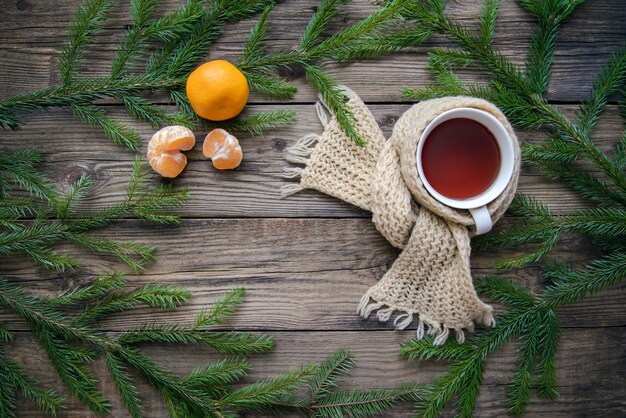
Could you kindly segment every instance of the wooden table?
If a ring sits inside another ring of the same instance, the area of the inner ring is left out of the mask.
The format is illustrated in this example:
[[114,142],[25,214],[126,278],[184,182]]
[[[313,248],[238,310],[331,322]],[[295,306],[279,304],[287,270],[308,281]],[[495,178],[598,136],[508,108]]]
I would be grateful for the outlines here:
[[[188,153],[190,164],[175,185],[188,186],[194,198],[181,211],[185,218],[181,227],[152,227],[130,219],[107,231],[105,235],[136,240],[159,247],[158,261],[143,274],[128,277],[134,287],[149,282],[179,283],[194,292],[193,301],[175,312],[158,313],[145,309],[129,315],[113,315],[104,324],[104,330],[114,332],[149,321],[187,321],[216,296],[233,287],[247,287],[248,300],[228,326],[235,329],[267,332],[276,338],[277,348],[272,354],[255,356],[251,379],[273,375],[281,370],[311,361],[319,361],[341,345],[350,348],[360,363],[345,384],[351,388],[398,385],[415,379],[426,383],[443,370],[444,365],[410,363],[398,357],[399,344],[414,336],[414,331],[399,332],[374,320],[361,321],[354,309],[364,291],[379,279],[398,254],[376,231],[367,213],[316,192],[305,192],[281,201],[277,190],[287,181],[281,178],[283,150],[306,133],[322,131],[313,107],[316,97],[299,73],[292,76],[300,91],[291,103],[277,103],[253,94],[246,114],[282,107],[298,110],[297,124],[261,137],[240,136],[246,161],[234,172],[216,172],[197,149]],[[626,285],[621,285],[559,311],[564,329],[558,359],[560,397],[557,401],[533,400],[527,416],[626,416]],[[134,155],[109,143],[102,134],[79,123],[65,110],[29,114],[22,132],[2,132],[2,151],[37,145],[46,153],[46,172],[64,188],[86,172],[95,179],[94,191],[84,202],[84,209],[99,207],[121,197]],[[78,0],[0,0],[0,97],[41,88],[57,82],[57,55]],[[570,116],[579,102],[588,96],[594,79],[613,51],[626,39],[626,8],[621,0],[596,0],[582,6],[562,29],[548,97]],[[385,133],[389,135],[397,118],[410,106],[399,94],[403,86],[424,86],[429,80],[425,54],[429,47],[450,45],[437,37],[426,45],[388,58],[346,66],[330,65],[330,72],[368,102]],[[35,270],[27,260],[11,264],[10,276],[27,279],[33,292],[60,291],[112,267],[122,267],[105,258],[86,256],[77,275]],[[513,0],[503,0],[494,44],[517,64],[522,64],[534,21]],[[515,360],[515,347],[509,346],[490,360],[475,415],[480,416],[505,416],[505,391]],[[317,1],[292,0],[280,5],[272,15],[271,45],[286,48],[295,44]],[[19,336],[10,347],[12,355],[49,386],[64,389],[23,322],[7,318],[5,323]],[[127,21],[127,1],[121,1],[110,23],[86,54],[87,71],[104,75]],[[519,190],[537,197],[558,211],[586,206],[570,189],[524,170]],[[215,357],[208,349],[172,346],[153,346],[145,349],[154,359],[181,374]],[[251,21],[229,26],[211,56],[215,58],[235,59]],[[594,139],[605,150],[613,146],[623,126],[614,103],[609,105]],[[577,263],[593,250],[575,237],[566,237],[553,255]],[[448,12],[462,22],[475,23],[479,7],[476,1],[449,1]],[[335,20],[334,30],[364,17],[372,8],[367,0],[358,0]],[[113,403],[113,417],[127,416],[101,360],[97,371],[102,387]],[[494,261],[512,251],[476,254],[471,261],[475,275],[493,272]],[[507,274],[535,290],[542,284],[537,266],[530,266]],[[142,383],[141,389],[150,418],[167,414],[157,395]],[[87,417],[86,408],[71,399],[62,417]],[[30,402],[20,402],[19,416],[40,416]],[[111,114],[129,120],[122,107],[114,103],[106,107]],[[406,405],[388,416],[410,416],[411,407]],[[137,123],[147,142],[154,130]],[[537,133],[521,133],[521,139],[541,140]],[[165,96],[154,95],[154,102],[167,103]],[[468,69],[469,79],[485,77]],[[170,9],[177,1],[167,0],[162,7]]]

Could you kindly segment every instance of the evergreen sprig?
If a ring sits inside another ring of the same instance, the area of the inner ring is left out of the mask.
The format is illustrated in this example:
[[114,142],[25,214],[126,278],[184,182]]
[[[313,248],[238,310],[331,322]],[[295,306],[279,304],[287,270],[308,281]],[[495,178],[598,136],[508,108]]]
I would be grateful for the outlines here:
[[[271,393],[283,393],[286,378],[253,384],[242,389],[233,390],[229,385],[244,374],[249,364],[238,357],[223,359],[213,364],[203,366],[182,379],[175,376],[135,349],[134,344],[151,341],[185,344],[204,344],[229,354],[243,355],[266,352],[274,346],[270,337],[193,328],[188,337],[180,338],[180,330],[165,326],[160,327],[160,338],[156,339],[138,337],[148,332],[147,326],[123,333],[116,338],[104,335],[95,328],[100,316],[91,317],[88,326],[81,313],[74,318],[65,310],[60,310],[59,300],[63,300],[62,307],[80,307],[83,300],[92,295],[94,305],[113,294],[108,291],[93,292],[93,285],[74,290],[69,294],[81,296],[68,299],[67,294],[56,297],[30,296],[17,284],[1,278],[0,283],[0,306],[9,309],[22,318],[31,326],[38,341],[43,346],[60,377],[72,394],[82,401],[94,412],[105,413],[110,410],[110,402],[100,391],[90,365],[99,351],[105,353],[106,365],[129,412],[135,417],[143,416],[143,406],[128,370],[133,369],[172,402],[176,404],[177,409],[189,412],[191,417],[199,414],[218,416],[220,408],[245,408],[242,399],[250,398],[249,405],[267,401]],[[17,364],[0,357],[4,378],[11,387],[23,390],[28,397],[36,401],[42,410],[53,413],[61,408],[61,400],[56,392],[38,388]],[[190,294],[181,295],[172,303],[162,293],[163,286],[143,287],[140,291],[147,306],[171,308],[187,301]],[[6,416],[14,416],[15,391],[3,391],[2,395]],[[108,288],[118,291],[126,282],[118,279]],[[231,297],[226,296],[221,305],[233,303]],[[151,329],[158,329],[158,325],[150,325]],[[261,397],[259,388],[266,394]],[[125,306],[129,310],[135,306]],[[238,298],[242,291],[237,291]]]
[[271,8],[266,9],[263,14],[251,31],[244,45],[244,52],[237,64],[249,80],[251,88],[262,94],[284,99],[292,97],[296,92],[296,88],[280,76],[281,71],[303,68],[307,79],[329,108],[348,137],[361,146],[365,144],[365,139],[356,130],[355,117],[347,102],[348,98],[343,88],[328,73],[320,64],[326,60],[334,60],[340,62],[347,62],[367,58],[372,58],[397,51],[402,48],[422,43],[430,37],[432,31],[424,30],[410,30],[390,35],[389,31],[400,23],[399,14],[407,0],[393,0],[364,19],[325,38],[321,38],[333,18],[339,13],[339,8],[347,0],[322,0],[310,19],[301,36],[297,49],[281,52],[258,52],[265,46],[267,29],[265,27]]
[[[411,384],[394,389],[379,389],[348,391],[339,388],[341,378],[348,374],[356,362],[352,354],[342,347],[317,366],[298,369],[281,377],[278,381],[283,382],[284,388],[279,392],[273,392],[266,398],[266,402],[258,403],[252,409],[258,412],[280,414],[297,412],[303,415],[313,417],[368,417],[383,414],[398,403],[415,401],[419,399],[423,390],[419,385]],[[259,393],[259,386],[262,393],[266,384],[276,380],[270,380],[261,384],[252,391]],[[250,389],[245,388],[244,393],[249,395]]]
[[[135,129],[107,113],[98,101],[108,98],[121,102],[130,116],[155,127],[178,125],[193,127],[201,121],[189,106],[182,91],[187,75],[204,59],[226,24],[244,20],[274,4],[274,0],[248,0],[244,2],[213,0],[190,0],[165,16],[156,17],[159,0],[130,0],[129,13],[132,24],[127,30],[112,59],[110,74],[106,77],[84,75],[82,69],[83,53],[90,45],[94,35],[106,24],[114,3],[107,0],[85,0],[79,7],[70,25],[67,42],[61,51],[58,68],[61,81],[58,85],[0,100],[0,128],[19,129],[23,123],[21,113],[52,108],[67,108],[79,120],[102,131],[104,135],[118,145],[137,151],[141,143],[141,136]],[[241,124],[247,132],[257,134],[293,122],[293,115],[285,110],[260,114],[244,121],[234,120],[233,125]],[[180,111],[170,113],[163,107],[151,103],[143,96],[148,93],[163,90],[170,93],[173,102],[180,107]],[[147,55],[148,45],[156,44],[157,48]],[[277,87],[286,88],[281,81],[277,81]],[[258,54],[253,44],[250,54]],[[265,91],[271,96],[280,91]],[[140,69],[141,61],[146,61],[145,68]],[[249,84],[254,85],[258,80],[252,79]],[[288,86],[287,91],[296,91]]]
[[[89,175],[83,175],[63,194],[57,192],[34,165],[41,161],[41,156],[35,149],[27,149],[5,156],[0,156],[0,178],[5,179],[3,193],[11,198],[12,190],[8,180],[38,199],[21,201],[29,206],[14,206],[12,211],[0,211],[0,254],[12,255],[20,253],[28,256],[41,266],[61,270],[71,270],[77,265],[76,260],[68,254],[60,253],[52,249],[59,243],[67,241],[96,253],[110,255],[122,261],[137,271],[144,269],[147,263],[154,260],[154,248],[140,243],[107,239],[91,236],[90,232],[131,216],[153,223],[169,224],[181,222],[179,218],[170,211],[183,203],[188,197],[187,189],[175,190],[170,186],[162,184],[148,190],[146,183],[145,163],[135,159],[126,197],[122,201],[90,213],[76,211],[77,202],[89,192],[91,181]],[[8,204],[14,204],[14,200],[8,200]]]
[[[543,97],[549,82],[559,28],[583,1],[553,1],[545,2],[518,0],[521,5],[537,19],[537,27],[532,36],[524,73],[491,46],[498,2],[485,0],[479,19],[479,31],[456,23],[444,14],[444,2],[440,0],[407,3],[401,14],[417,27],[442,34],[457,44],[457,48],[449,50],[438,49],[428,55],[435,81],[424,89],[408,89],[404,91],[406,97],[422,100],[451,95],[473,95],[492,101],[502,109],[512,123],[523,129],[540,129],[548,134],[548,140],[542,143],[522,143],[522,157],[531,168],[568,185],[596,207],[555,214],[548,207],[531,196],[517,195],[510,207],[510,214],[515,216],[507,226],[475,240],[476,249],[501,246],[527,250],[523,256],[498,262],[496,267],[513,268],[540,262],[547,285],[539,294],[532,294],[523,286],[501,276],[488,277],[476,281],[476,290],[507,308],[499,316],[495,329],[478,333],[463,344],[449,342],[439,347],[432,346],[431,341],[409,341],[401,350],[409,359],[450,361],[449,370],[427,387],[422,400],[417,403],[417,416],[437,417],[448,403],[454,403],[456,416],[471,416],[482,383],[485,360],[509,341],[519,340],[518,361],[507,391],[507,406],[511,415],[523,414],[534,389],[539,397],[552,398],[558,397],[555,360],[560,334],[559,318],[555,310],[620,281],[626,277],[626,256],[622,250],[626,238],[626,179],[623,161],[623,134],[614,152],[604,153],[590,138],[611,96],[624,90],[626,79],[626,47],[616,51],[596,81],[590,99],[581,105],[575,118],[570,119]],[[576,268],[543,258],[559,244],[561,237],[572,234],[582,235],[595,244],[602,255]],[[490,75],[490,85],[467,85],[456,72],[469,65],[480,66]],[[581,160],[591,164],[596,172],[581,169]]]

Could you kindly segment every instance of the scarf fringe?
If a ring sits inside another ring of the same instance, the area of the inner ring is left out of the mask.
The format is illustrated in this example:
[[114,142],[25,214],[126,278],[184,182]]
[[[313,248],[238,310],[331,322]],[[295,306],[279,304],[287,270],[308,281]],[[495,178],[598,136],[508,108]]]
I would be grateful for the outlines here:
[[319,134],[311,133],[306,135],[299,140],[293,145],[286,149],[284,159],[292,163],[299,164],[306,164],[314,148],[315,144],[319,141],[320,137]]
[[290,184],[282,186],[280,190],[281,198],[285,198],[292,195],[304,190],[304,187],[302,186],[298,183],[292,183],[294,184]]
[[[290,163],[297,164],[306,165],[311,154],[320,137],[318,134],[310,133],[299,139],[296,143],[285,150],[284,159]],[[280,190],[281,198],[285,198],[306,189],[299,182],[282,186]],[[301,178],[304,168],[300,167],[284,167],[281,175],[283,178],[294,179]]]
[[[357,307],[357,312],[363,319],[367,319],[375,310],[377,319],[381,322],[387,322],[396,311],[400,312],[393,322],[396,330],[404,330],[411,324],[415,313],[405,311],[400,308],[376,302],[367,292],[361,299]],[[418,320],[418,324],[416,332],[417,339],[421,340],[427,335],[433,337],[433,345],[439,346],[445,343],[449,337],[451,330],[455,333],[457,343],[462,344],[465,340],[465,333],[464,329],[470,332],[474,332],[474,322],[463,329],[459,328],[451,329],[444,326],[440,323],[431,321],[424,318],[417,314]],[[495,319],[490,311],[485,311],[476,321],[490,327],[495,327]]]
[[[296,143],[285,150],[284,159],[291,163],[301,165],[306,165],[312,152],[321,136],[315,133],[310,133],[299,139]],[[320,101],[316,102],[315,107],[317,115],[324,128],[328,126],[330,120],[330,116],[327,109],[323,103],[320,96]],[[299,183],[297,184],[289,184],[281,187],[280,192],[281,198],[285,198],[306,189]],[[304,169],[300,167],[285,167],[282,172],[282,178],[296,179],[301,177]]]
[[282,173],[282,177],[285,178],[292,179],[301,177],[303,170],[303,168],[299,167],[284,167]]

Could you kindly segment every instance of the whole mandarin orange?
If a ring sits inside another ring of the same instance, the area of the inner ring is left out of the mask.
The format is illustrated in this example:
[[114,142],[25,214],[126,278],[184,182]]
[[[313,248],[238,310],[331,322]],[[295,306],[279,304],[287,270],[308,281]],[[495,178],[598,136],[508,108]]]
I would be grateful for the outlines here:
[[249,94],[248,82],[244,74],[232,64],[223,60],[214,60],[201,65],[192,72],[187,79],[186,86],[186,93],[190,103],[195,112],[203,118],[214,121],[221,121],[235,117],[242,111],[246,104]]

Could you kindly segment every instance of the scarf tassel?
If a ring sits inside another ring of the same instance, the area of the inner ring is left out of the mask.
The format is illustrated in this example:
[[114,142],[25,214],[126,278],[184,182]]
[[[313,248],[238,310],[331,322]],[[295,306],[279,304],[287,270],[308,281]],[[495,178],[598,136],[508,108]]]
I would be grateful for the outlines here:
[[[357,312],[363,319],[367,319],[375,310],[377,319],[381,322],[388,322],[396,311],[400,312],[393,321],[396,330],[405,330],[413,321],[413,313],[409,312],[405,312],[398,308],[384,304],[375,302],[368,294],[365,294],[357,307]],[[433,345],[438,346],[444,344],[449,338],[451,331],[454,331],[457,343],[462,344],[465,342],[465,333],[464,329],[470,332],[474,332],[474,322],[463,329],[459,328],[451,329],[437,322],[432,322],[424,319],[418,316],[418,324],[416,332],[417,339],[420,340],[427,336],[433,337]],[[491,312],[485,312],[480,319],[483,324],[491,327],[495,326],[495,321]]]

